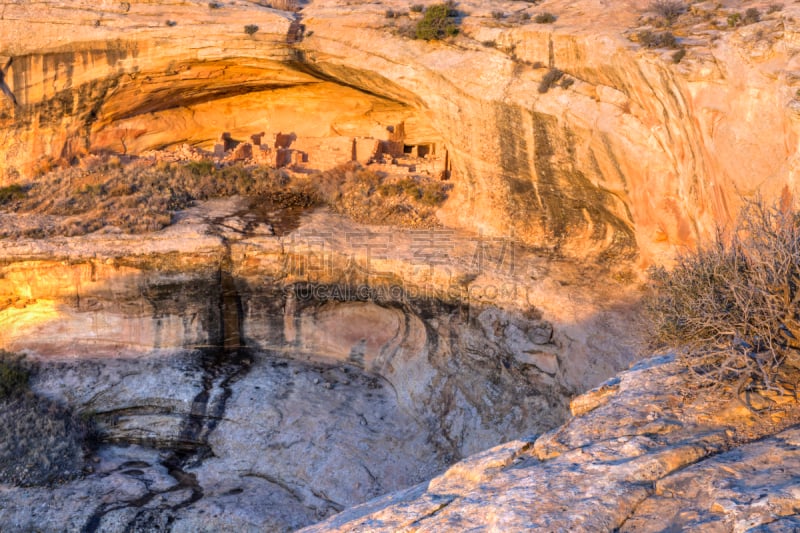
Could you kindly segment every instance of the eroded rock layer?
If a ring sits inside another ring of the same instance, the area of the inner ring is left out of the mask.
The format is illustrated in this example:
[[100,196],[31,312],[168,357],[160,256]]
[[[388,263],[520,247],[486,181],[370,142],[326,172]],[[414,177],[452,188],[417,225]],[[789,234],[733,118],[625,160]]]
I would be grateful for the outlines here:
[[[184,212],[175,225],[143,237],[97,233],[88,236],[2,242],[1,347],[26,353],[40,366],[33,379],[34,390],[95,418],[103,439],[87,477],[50,489],[2,487],[0,519],[12,531],[63,523],[80,530],[120,530],[169,523],[172,531],[235,527],[280,530],[302,527],[369,499],[428,479],[456,460],[503,441],[553,428],[566,419],[568,398],[629,363],[633,350],[618,341],[627,337],[629,286],[532,252],[512,241],[494,241],[451,230],[401,230],[359,225],[320,209],[292,215],[249,208],[249,200],[237,198],[208,202]],[[52,490],[54,503],[32,514],[26,502],[40,497]],[[599,279],[607,285],[607,300],[594,300]]]

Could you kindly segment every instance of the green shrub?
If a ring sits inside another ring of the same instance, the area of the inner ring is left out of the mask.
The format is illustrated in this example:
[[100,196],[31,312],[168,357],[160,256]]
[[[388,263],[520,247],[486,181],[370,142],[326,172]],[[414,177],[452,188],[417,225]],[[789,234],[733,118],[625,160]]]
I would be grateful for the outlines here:
[[760,198],[746,202],[734,227],[728,232],[718,231],[714,240],[680,256],[673,270],[658,267],[650,272],[649,291],[645,304],[652,330],[650,347],[676,351],[702,382],[709,385],[733,386],[738,392],[747,388],[777,388],[783,371],[800,368],[800,228],[800,215],[793,209],[789,194],[785,193],[779,205],[766,206]]
[[548,24],[552,23],[556,21],[556,16],[548,12],[543,12],[545,13],[537,14],[534,18],[534,22],[540,24]]
[[244,26],[244,32],[248,35],[252,36],[253,35],[260,30],[258,26],[253,24],[249,24],[249,25]]
[[426,10],[423,17],[416,26],[415,35],[416,39],[431,40],[436,40],[451,36],[457,35],[458,29],[453,17],[458,15],[454,11],[453,4],[447,3],[430,5]]
[[738,13],[732,13],[734,14],[730,14],[727,18],[727,22],[729,27],[733,27],[737,26],[742,23],[741,22],[742,16]]

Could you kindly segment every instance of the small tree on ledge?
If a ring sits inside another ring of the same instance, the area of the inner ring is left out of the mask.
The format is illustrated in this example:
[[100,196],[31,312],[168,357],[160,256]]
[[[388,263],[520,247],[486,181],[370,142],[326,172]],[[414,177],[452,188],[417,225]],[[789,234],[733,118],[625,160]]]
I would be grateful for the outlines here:
[[431,5],[427,8],[423,17],[416,26],[415,36],[417,39],[430,40],[436,40],[451,36],[457,35],[459,31],[455,23],[454,18],[458,14],[452,2]]

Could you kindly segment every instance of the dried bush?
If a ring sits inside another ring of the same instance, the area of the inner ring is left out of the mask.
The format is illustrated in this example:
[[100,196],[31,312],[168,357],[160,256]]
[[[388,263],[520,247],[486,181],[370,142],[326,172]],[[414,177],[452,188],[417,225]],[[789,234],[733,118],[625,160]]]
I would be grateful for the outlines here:
[[748,8],[745,12],[742,20],[743,24],[747,25],[755,23],[760,21],[761,15],[760,11],[756,8]]
[[687,53],[685,48],[680,48],[679,50],[675,51],[672,55],[672,60],[675,64],[680,63]]
[[550,88],[554,86],[563,76],[564,72],[556,68],[551,68],[544,76],[540,83],[538,87],[538,92],[543,94],[548,92]]
[[0,204],[4,204],[10,202],[14,200],[18,200],[24,198],[27,192],[25,188],[18,184],[12,184],[7,186],[0,188]]
[[800,216],[792,207],[789,195],[785,192],[779,205],[767,206],[760,198],[746,202],[735,226],[729,234],[719,231],[713,241],[679,257],[673,270],[658,268],[650,271],[649,292],[645,305],[652,328],[652,348],[676,350],[702,383],[709,385],[735,386],[737,391],[753,388],[777,388],[782,370],[800,366]]
[[5,400],[13,397],[22,395],[28,388],[29,372],[23,363],[23,358],[0,349],[0,400]]
[[655,0],[650,4],[649,9],[654,12],[664,20],[667,25],[671,25],[677,20],[680,15],[686,11],[686,5],[680,0]]
[[252,36],[253,35],[260,30],[258,26],[253,24],[249,24],[244,26],[244,32],[248,35]]
[[49,400],[33,395],[29,389],[28,383],[30,370],[21,357],[0,350],[0,483],[28,486],[49,484],[74,478],[82,473],[84,452],[89,443],[86,437],[90,434],[91,422],[76,416],[68,410]]
[[439,204],[446,198],[446,194],[440,183],[428,181],[422,181],[412,178],[403,178],[397,181],[393,181],[382,182],[377,186],[376,191],[383,196],[393,196],[404,195],[413,200],[417,200],[424,205],[429,206],[435,206]]
[[767,12],[766,10],[767,14],[770,14],[781,11],[784,7],[783,4],[775,3],[768,5]]
[[499,20],[505,18],[505,14],[503,11],[499,10],[493,10],[491,13],[492,18]]
[[67,410],[50,401],[30,395],[25,395],[18,398],[0,401],[0,483],[4,483],[26,486],[48,484],[67,480],[80,475],[83,467],[84,444],[87,431],[85,423]]
[[424,11],[424,5],[422,4],[414,4],[409,7],[411,12],[420,13]]
[[408,12],[400,11],[396,11],[391,9],[387,9],[385,12],[385,17],[388,18],[393,18],[397,19],[401,18],[406,17],[408,16]]
[[637,37],[639,43],[648,48],[676,48],[678,45],[677,40],[671,32],[664,32],[658,33],[646,30],[638,32]]
[[534,18],[534,22],[540,24],[548,24],[552,23],[556,21],[556,16],[548,12],[543,12],[545,13],[537,14]]
[[423,17],[416,26],[415,31],[415,36],[417,39],[430,40],[437,40],[458,34],[458,28],[454,19],[458,14],[452,2],[447,3],[435,4],[430,6],[426,9]]
[[[379,202],[380,195],[372,198],[378,184],[393,182],[353,163],[318,176],[288,175],[281,170],[266,166],[236,164],[219,168],[210,160],[201,160],[184,163],[155,162],[142,158],[118,165],[108,160],[100,160],[85,168],[76,167],[56,170],[25,186],[26,195],[3,206],[18,214],[29,213],[49,217],[50,223],[37,225],[34,230],[22,228],[14,218],[0,228],[0,238],[44,238],[56,235],[84,235],[110,226],[132,234],[159,230],[169,225],[175,213],[191,206],[196,202],[222,197],[241,196],[267,202],[277,207],[311,207],[325,203],[345,214],[357,214],[360,221],[371,221],[362,212],[378,213],[373,221],[390,219],[388,211],[405,208],[411,215],[411,225],[431,225],[434,217],[429,207],[444,200],[446,185],[437,180],[423,178],[417,181],[421,192],[412,194],[409,189],[403,194],[386,196],[390,204],[385,212],[370,204]],[[340,202],[346,199],[368,198],[368,209],[343,208]]]
[[433,227],[436,223],[435,210],[446,198],[450,186],[440,181],[428,178],[386,178],[355,163],[348,163],[322,173],[315,177],[316,188],[321,199],[334,210],[361,222],[393,224],[414,227]]

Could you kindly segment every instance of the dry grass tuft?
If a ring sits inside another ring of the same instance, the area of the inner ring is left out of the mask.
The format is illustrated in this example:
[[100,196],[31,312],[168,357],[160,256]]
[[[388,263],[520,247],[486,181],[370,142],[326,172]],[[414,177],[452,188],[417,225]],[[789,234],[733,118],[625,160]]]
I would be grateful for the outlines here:
[[0,238],[44,238],[56,235],[76,236],[110,228],[132,234],[157,231],[171,224],[174,214],[200,201],[221,197],[240,196],[263,200],[279,207],[310,207],[327,204],[335,210],[362,222],[428,227],[435,224],[434,208],[444,201],[448,186],[439,181],[425,178],[386,178],[356,164],[348,164],[331,171],[311,176],[291,174],[265,166],[236,164],[219,168],[210,160],[174,163],[137,158],[126,164],[113,157],[94,159],[80,167],[54,170],[31,183],[11,185],[0,190],[0,211],[50,216],[50,222],[26,229],[13,221],[0,229]]
[[350,163],[320,174],[315,181],[319,197],[334,210],[359,222],[415,227],[431,227],[436,225],[435,210],[446,199],[449,186],[440,181],[427,178],[418,178],[406,177],[402,178],[382,176],[356,164]]

